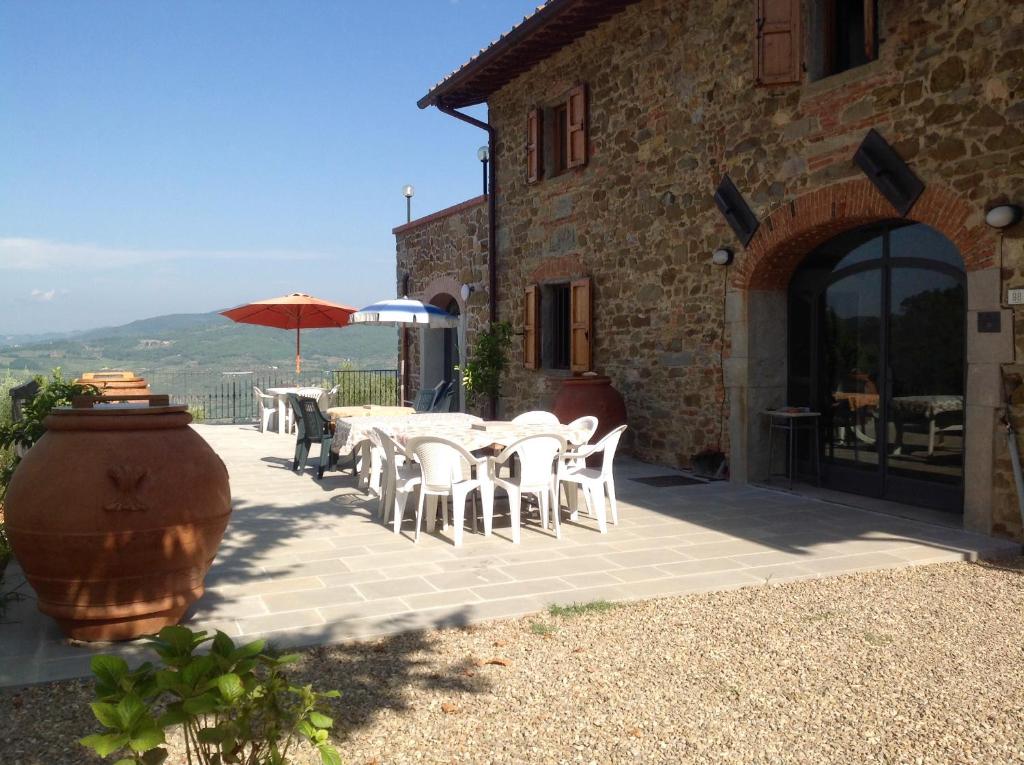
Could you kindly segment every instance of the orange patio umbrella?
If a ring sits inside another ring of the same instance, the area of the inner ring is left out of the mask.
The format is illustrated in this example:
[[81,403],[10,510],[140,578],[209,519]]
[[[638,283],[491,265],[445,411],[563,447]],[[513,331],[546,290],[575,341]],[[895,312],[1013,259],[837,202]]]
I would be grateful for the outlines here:
[[300,333],[301,329],[344,327],[349,323],[349,317],[358,309],[319,299],[303,293],[293,293],[288,295],[254,302],[220,312],[224,316],[236,322],[287,329],[294,329],[296,334],[296,374],[301,374],[301,346]]

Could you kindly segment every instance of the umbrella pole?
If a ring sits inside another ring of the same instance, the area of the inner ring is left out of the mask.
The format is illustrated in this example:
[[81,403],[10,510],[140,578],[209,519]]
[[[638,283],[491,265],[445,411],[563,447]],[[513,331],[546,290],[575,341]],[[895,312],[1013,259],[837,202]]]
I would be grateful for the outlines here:
[[[296,374],[297,376],[301,374],[301,350],[300,329],[297,325],[296,330]],[[297,384],[298,380],[296,380]]]
[[400,329],[401,335],[401,348],[399,376],[400,380],[400,395],[399,406],[404,406],[407,400],[406,391],[406,358],[408,353],[407,342],[406,328],[403,324]]

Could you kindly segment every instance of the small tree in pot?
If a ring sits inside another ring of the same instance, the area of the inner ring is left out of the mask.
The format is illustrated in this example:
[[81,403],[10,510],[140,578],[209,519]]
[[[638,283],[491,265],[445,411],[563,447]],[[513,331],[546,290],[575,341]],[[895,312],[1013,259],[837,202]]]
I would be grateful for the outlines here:
[[491,417],[495,416],[497,401],[501,393],[502,376],[508,364],[508,355],[512,340],[512,328],[508,322],[491,322],[488,328],[479,333],[471,355],[464,367],[458,368],[469,400],[475,405],[479,405],[483,400],[488,400]]

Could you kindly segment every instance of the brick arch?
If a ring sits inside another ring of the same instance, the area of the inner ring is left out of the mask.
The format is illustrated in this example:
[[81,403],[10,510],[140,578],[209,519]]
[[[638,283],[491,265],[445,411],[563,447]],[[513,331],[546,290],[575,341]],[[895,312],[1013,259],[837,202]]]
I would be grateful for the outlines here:
[[460,313],[465,313],[466,307],[461,295],[461,283],[452,277],[440,277],[431,281],[420,293],[420,298],[423,302],[432,304],[444,309],[448,305],[439,305],[435,302],[442,296],[446,295],[454,298],[459,307]]
[[[784,289],[797,265],[811,250],[839,233],[859,226],[900,217],[887,201],[866,179],[857,179],[807,193],[776,209],[764,220],[733,272],[732,285],[738,289],[767,290]],[[946,189],[930,184],[905,219],[926,224],[942,233],[957,246],[968,271],[995,266],[996,238],[983,224],[980,210]]]

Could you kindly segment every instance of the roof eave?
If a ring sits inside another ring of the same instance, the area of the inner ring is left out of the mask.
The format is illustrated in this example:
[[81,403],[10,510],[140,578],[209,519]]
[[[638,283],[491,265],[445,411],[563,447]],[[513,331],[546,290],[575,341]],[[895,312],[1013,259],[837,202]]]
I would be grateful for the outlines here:
[[537,11],[497,40],[490,46],[482,50],[477,57],[472,59],[439,83],[417,102],[419,108],[424,109],[433,106],[456,108],[475,105],[487,101],[486,97],[468,100],[461,99],[453,103],[444,103],[444,96],[474,77],[490,65],[497,63],[507,50],[553,20],[559,15],[573,6],[579,0],[550,0],[544,5],[539,7]]

